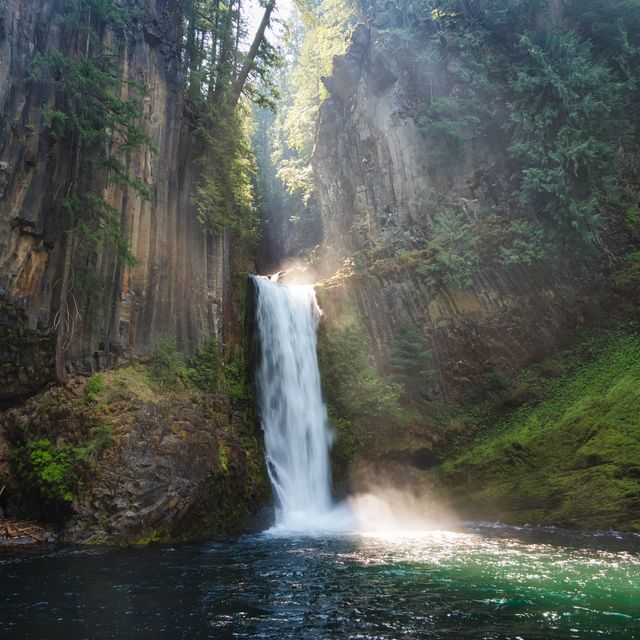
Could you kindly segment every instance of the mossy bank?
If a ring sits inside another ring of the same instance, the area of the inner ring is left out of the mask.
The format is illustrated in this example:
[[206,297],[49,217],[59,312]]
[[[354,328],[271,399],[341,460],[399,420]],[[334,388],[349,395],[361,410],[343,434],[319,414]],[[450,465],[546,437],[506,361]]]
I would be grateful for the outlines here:
[[465,515],[517,524],[533,523],[583,529],[615,529],[640,532],[640,336],[635,325],[625,331],[619,330],[584,339],[573,349],[523,374],[520,384],[536,389],[532,401],[500,418],[475,441],[459,447],[457,452],[434,472],[453,504]]

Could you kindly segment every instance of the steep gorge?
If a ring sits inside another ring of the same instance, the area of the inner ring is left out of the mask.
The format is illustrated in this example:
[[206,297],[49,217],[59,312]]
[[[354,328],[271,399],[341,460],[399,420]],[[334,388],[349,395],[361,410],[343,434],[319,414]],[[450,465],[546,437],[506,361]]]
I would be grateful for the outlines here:
[[[617,335],[637,331],[640,232],[637,133],[617,124],[626,103],[611,105],[613,125],[603,121],[601,140],[589,129],[574,152],[588,166],[593,139],[617,171],[612,177],[596,162],[581,174],[559,151],[566,190],[558,196],[543,179],[541,202],[524,199],[530,167],[520,157],[528,114],[531,90],[516,87],[521,76],[550,81],[537,67],[542,48],[509,38],[546,24],[561,43],[550,52],[568,84],[575,81],[574,69],[561,67],[566,47],[598,71],[589,84],[570,87],[578,102],[599,103],[600,64],[573,35],[571,1],[540,2],[531,9],[495,9],[501,3],[460,3],[481,10],[417,15],[411,2],[404,13],[375,5],[358,11],[345,54],[334,57],[331,75],[321,79],[329,96],[320,105],[311,166],[314,194],[287,196],[265,145],[262,152],[263,207],[281,206],[281,211],[262,211],[266,247],[256,261],[275,268],[279,259],[303,255],[315,277],[323,316],[318,344],[323,390],[338,438],[332,454],[338,494],[366,484],[371,476],[403,478],[416,487],[438,485],[456,507],[473,515],[570,526],[638,528],[633,516],[640,489],[631,449],[637,368],[621,355],[596,389],[582,385],[592,356],[604,364],[609,346],[574,357],[598,331],[615,354],[638,346]],[[123,543],[200,538],[238,531],[269,497],[250,376],[251,356],[241,343],[254,318],[244,272],[252,265],[234,211],[226,207],[204,227],[195,200],[202,172],[203,139],[185,77],[183,8],[178,2],[131,3],[136,15],[119,35],[118,68],[122,79],[148,86],[140,126],[153,145],[127,153],[126,166],[150,188],[150,200],[98,178],[90,185],[116,212],[135,262],[126,266],[108,246],[97,247],[82,266],[94,273],[104,296],[96,315],[79,304],[75,328],[65,349],[66,372],[84,375],[127,364],[119,370],[71,380],[0,416],[0,486],[8,486],[0,506],[24,517],[45,494],[54,500],[39,515],[63,519],[67,541]],[[1,10],[0,262],[0,401],[15,403],[41,390],[54,378],[53,355],[69,231],[59,195],[74,182],[72,139],[58,134],[42,107],[56,108],[60,96],[29,74],[35,53],[66,47],[60,22],[61,1],[4,0]],[[623,438],[605,411],[600,434],[581,408],[610,403],[630,389],[619,418],[632,426]],[[611,502],[605,510],[574,499],[573,478],[585,478]],[[38,464],[46,458],[72,475],[51,486]],[[550,469],[543,442],[548,435],[565,462]],[[570,438],[603,441],[608,457],[595,456],[588,445],[577,447]],[[257,116],[257,138],[267,139],[273,118]],[[147,357],[160,345],[161,379]],[[185,357],[205,345],[197,365]],[[543,478],[550,491],[536,491],[534,478]],[[218,198],[216,176],[211,178],[210,200]],[[551,431],[536,432],[538,416]],[[115,34],[104,28],[100,37],[107,43]],[[482,69],[477,52],[490,52]],[[556,401],[568,389],[566,406]],[[477,442],[489,437],[488,450]]]

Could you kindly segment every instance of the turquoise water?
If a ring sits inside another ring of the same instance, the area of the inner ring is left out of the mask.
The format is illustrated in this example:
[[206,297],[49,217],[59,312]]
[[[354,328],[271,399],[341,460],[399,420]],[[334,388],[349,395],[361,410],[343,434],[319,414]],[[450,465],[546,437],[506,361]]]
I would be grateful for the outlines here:
[[640,540],[637,536],[581,535],[566,532],[477,526],[451,532],[297,537],[257,535],[223,543],[128,550],[69,549],[0,555],[0,638],[50,639],[109,638],[189,638],[338,638],[355,639],[428,638],[538,639],[591,638],[640,639]]

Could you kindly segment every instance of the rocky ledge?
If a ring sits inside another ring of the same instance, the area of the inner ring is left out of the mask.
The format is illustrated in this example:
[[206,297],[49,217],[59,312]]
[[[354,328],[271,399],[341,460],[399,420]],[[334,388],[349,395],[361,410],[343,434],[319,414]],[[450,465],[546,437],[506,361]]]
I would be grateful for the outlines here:
[[233,409],[224,394],[195,394],[185,389],[159,391],[149,380],[144,368],[134,366],[87,378],[74,378],[65,387],[54,387],[29,400],[24,406],[0,413],[0,486],[6,486],[0,506],[10,518],[34,518],[59,525],[62,542],[86,544],[142,544],[153,541],[188,541],[219,537],[249,528],[252,517],[267,500],[269,491],[259,439],[249,421]]

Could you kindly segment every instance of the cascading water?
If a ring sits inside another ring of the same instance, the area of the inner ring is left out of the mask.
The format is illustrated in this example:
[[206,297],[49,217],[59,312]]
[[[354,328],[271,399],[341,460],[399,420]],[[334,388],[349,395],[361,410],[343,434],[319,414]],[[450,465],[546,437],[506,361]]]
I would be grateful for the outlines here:
[[316,334],[320,316],[313,285],[285,286],[267,277],[253,276],[257,292],[256,316],[260,341],[260,363],[258,371],[259,401],[265,438],[266,457],[269,474],[277,497],[276,524],[281,529],[298,529],[328,528],[332,510],[330,485],[329,451],[333,436],[328,424],[326,408],[322,400],[320,376],[316,350]]

